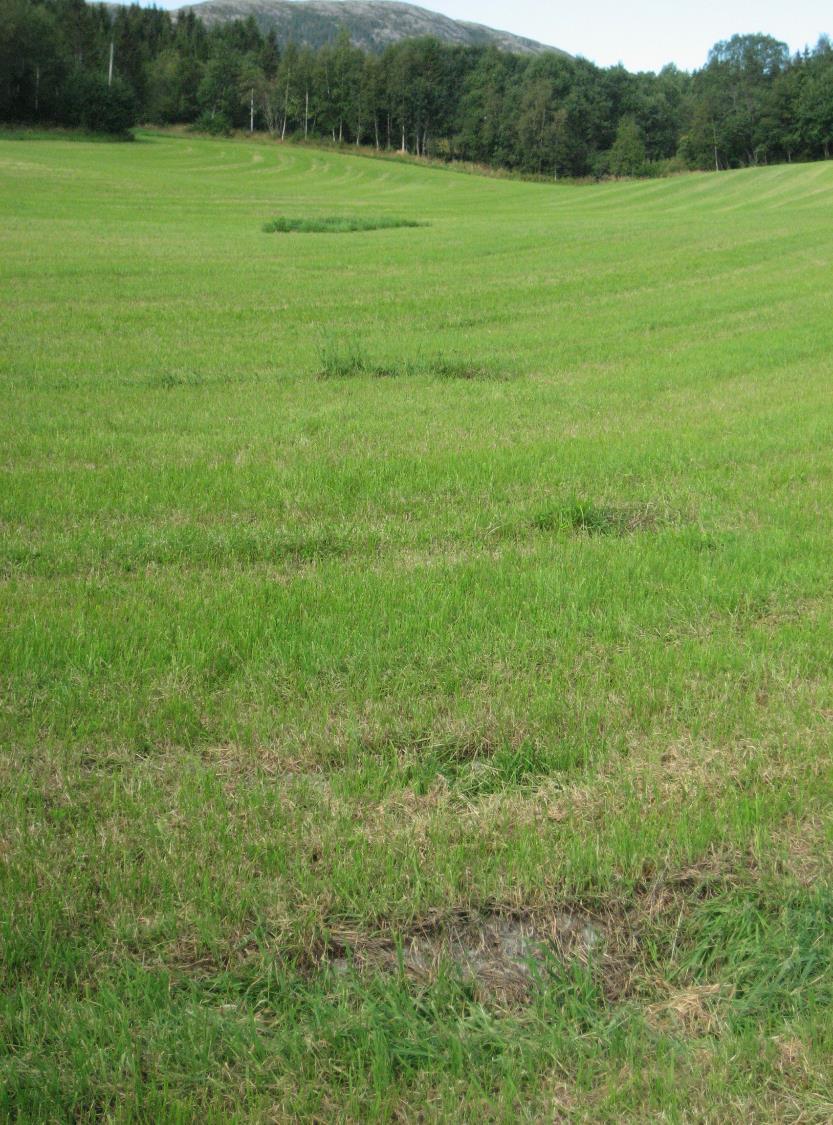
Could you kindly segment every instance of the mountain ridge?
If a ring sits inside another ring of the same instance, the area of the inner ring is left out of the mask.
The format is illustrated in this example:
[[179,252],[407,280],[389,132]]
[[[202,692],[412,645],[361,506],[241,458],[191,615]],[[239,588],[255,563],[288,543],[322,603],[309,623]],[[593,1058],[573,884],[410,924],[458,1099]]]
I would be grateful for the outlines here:
[[535,54],[554,53],[567,57],[567,52],[522,36],[467,21],[461,21],[401,0],[204,0],[200,3],[183,5],[172,13],[192,12],[209,26],[252,16],[262,31],[274,30],[279,39],[317,48],[333,40],[342,27],[346,28],[353,43],[366,50],[379,52],[394,43],[411,38],[431,36],[445,43],[461,46],[492,46],[518,54]]

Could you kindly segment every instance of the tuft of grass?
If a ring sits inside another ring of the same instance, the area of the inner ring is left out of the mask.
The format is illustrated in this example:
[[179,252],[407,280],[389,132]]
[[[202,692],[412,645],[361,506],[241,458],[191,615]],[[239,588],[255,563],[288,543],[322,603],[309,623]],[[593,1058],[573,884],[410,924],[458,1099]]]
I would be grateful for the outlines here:
[[533,525],[537,530],[547,532],[565,531],[592,536],[622,536],[655,528],[661,522],[658,515],[647,506],[621,505],[600,505],[588,500],[576,500],[545,510],[534,517]]
[[424,377],[446,380],[481,381],[506,379],[506,375],[487,364],[465,358],[452,358],[441,356],[380,360],[375,360],[358,340],[349,339],[344,341],[328,340],[319,345],[318,377],[322,379],[335,379],[366,376],[381,378],[401,378]]
[[319,347],[319,360],[318,377],[324,379],[339,379],[378,373],[373,367],[365,350],[359,341],[325,341]]
[[426,373],[439,379],[484,381],[493,380],[499,381],[508,378],[506,374],[495,369],[489,365],[475,360],[463,359],[449,359],[438,357],[428,361]]
[[530,740],[516,746],[506,742],[495,747],[449,742],[427,750],[401,769],[401,780],[420,794],[428,793],[439,781],[452,783],[454,793],[462,801],[506,791],[529,790],[543,779],[557,777],[561,772],[573,769],[581,756],[574,747],[558,745],[544,749]]
[[204,380],[198,373],[194,372],[163,371],[149,376],[146,381],[146,385],[150,388],[169,390],[182,387],[188,387],[195,388],[203,385]]
[[415,228],[427,226],[425,222],[382,215],[374,216],[334,216],[303,218],[287,217],[277,217],[265,223],[262,229],[266,233],[329,233],[333,234],[404,228]]

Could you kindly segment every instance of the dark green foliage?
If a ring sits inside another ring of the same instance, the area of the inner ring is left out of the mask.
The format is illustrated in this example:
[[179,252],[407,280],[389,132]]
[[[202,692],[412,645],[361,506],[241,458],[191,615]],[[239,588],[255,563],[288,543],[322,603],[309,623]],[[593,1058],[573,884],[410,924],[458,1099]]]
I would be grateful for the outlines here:
[[65,119],[66,124],[79,126],[89,131],[115,135],[123,135],[136,122],[136,110],[134,94],[126,82],[117,78],[108,86],[108,79],[77,68],[69,77],[64,87]]
[[801,108],[802,95],[816,76],[823,73],[828,89],[833,82],[833,56],[823,38],[814,52],[790,60],[786,45],[766,35],[738,35],[713,47],[706,66],[693,77],[688,126],[681,137],[680,151],[693,166],[716,169],[754,165],[787,159],[828,157],[833,136],[833,114],[817,132]]
[[646,158],[646,151],[641,131],[634,116],[626,116],[620,122],[616,139],[609,155],[609,172],[617,176],[638,176],[644,171]]
[[400,219],[387,216],[363,217],[330,216],[317,218],[298,218],[278,217],[266,223],[262,229],[267,233],[346,233],[403,228],[414,228],[427,225],[414,220]]
[[203,111],[195,121],[193,127],[195,131],[205,133],[214,136],[225,136],[230,135],[233,129],[232,122],[228,115],[222,112]]

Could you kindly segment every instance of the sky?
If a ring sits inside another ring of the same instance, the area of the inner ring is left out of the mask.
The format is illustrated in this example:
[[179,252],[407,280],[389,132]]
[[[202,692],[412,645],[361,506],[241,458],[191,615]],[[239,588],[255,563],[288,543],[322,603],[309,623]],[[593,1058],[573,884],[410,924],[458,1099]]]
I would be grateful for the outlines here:
[[532,0],[412,0],[458,19],[472,20],[533,38],[606,66],[621,62],[630,70],[657,70],[671,61],[682,69],[692,70],[702,66],[712,45],[737,33],[763,32],[786,42],[793,51],[816,43],[821,33],[833,33],[833,6],[829,0],[656,0],[563,0],[559,3]]
[[[786,42],[792,51],[815,45],[821,33],[833,33],[833,6],[829,0],[674,0],[565,0],[555,3],[544,0],[410,0],[420,5],[459,19],[474,21],[535,39],[606,66],[622,63],[630,70],[658,70],[671,61],[682,69],[692,70],[702,66],[712,45],[737,33],[763,32]],[[188,0],[154,0],[159,7],[174,8]]]

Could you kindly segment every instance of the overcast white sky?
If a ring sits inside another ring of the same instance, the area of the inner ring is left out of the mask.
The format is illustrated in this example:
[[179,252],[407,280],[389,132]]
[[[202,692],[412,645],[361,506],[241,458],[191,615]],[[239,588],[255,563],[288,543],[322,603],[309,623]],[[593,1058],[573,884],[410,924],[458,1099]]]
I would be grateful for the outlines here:
[[763,32],[786,41],[793,51],[816,43],[821,33],[833,33],[833,4],[819,0],[661,0],[573,0],[550,3],[535,0],[413,0],[455,18],[477,21],[534,38],[608,66],[621,61],[631,70],[655,70],[672,61],[685,70],[701,67],[712,44],[736,33]]
[[[687,70],[703,65],[710,46],[736,33],[763,32],[786,41],[793,51],[816,43],[821,32],[833,34],[833,4],[828,0],[632,0],[557,0],[553,3],[542,0],[412,0],[418,4],[453,17],[478,22],[533,38],[608,66],[621,61],[630,70],[657,70],[670,61]],[[155,0],[160,7],[175,8],[187,0]]]

